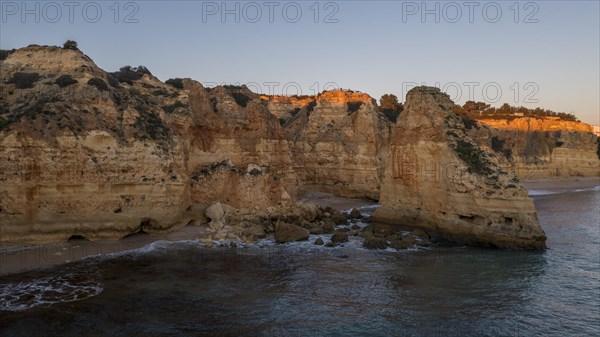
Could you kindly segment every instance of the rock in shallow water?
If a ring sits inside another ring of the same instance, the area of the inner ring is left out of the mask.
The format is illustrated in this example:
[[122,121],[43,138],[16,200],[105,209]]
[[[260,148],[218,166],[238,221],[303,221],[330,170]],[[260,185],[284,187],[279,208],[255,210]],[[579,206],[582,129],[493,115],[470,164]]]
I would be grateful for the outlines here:
[[342,232],[335,232],[332,237],[331,241],[335,244],[341,243],[348,242],[348,233]]
[[387,241],[383,238],[372,236],[367,236],[364,242],[363,247],[369,249],[385,249],[389,246],[388,245]]
[[296,225],[281,222],[277,224],[275,232],[275,238],[276,242],[281,243],[300,241],[307,240],[310,234],[309,230]]
[[361,213],[358,209],[354,208],[353,208],[350,213],[350,218],[354,219],[358,219],[362,218],[362,214]]

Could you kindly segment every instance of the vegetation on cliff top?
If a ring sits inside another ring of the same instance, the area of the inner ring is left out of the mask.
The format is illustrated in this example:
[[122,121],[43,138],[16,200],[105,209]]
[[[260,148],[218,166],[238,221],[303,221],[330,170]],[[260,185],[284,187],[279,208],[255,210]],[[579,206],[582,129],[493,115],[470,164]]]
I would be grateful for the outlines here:
[[12,53],[16,51],[15,49],[10,50],[6,50],[0,49],[0,61],[3,60],[4,60]]
[[77,42],[72,40],[67,40],[63,45],[63,49],[74,50],[79,50]]
[[399,103],[397,96],[390,94],[384,94],[379,101],[379,111],[383,113],[389,120],[395,123],[399,115],[404,109],[403,103]]
[[145,74],[152,75],[150,71],[146,67],[142,66],[134,67],[128,66],[124,66],[118,71],[109,74],[121,83],[126,83],[132,85],[134,81],[141,79]]
[[467,101],[462,107],[457,105],[455,112],[462,116],[477,120],[478,119],[513,119],[521,117],[539,118],[548,117],[556,117],[566,121],[579,121],[575,115],[561,112],[556,112],[549,110],[540,108],[530,109],[522,106],[520,107],[511,106],[506,103],[498,108],[492,107],[488,104],[481,102]]
[[184,79],[178,78],[173,78],[169,79],[164,83],[172,86],[175,88],[180,89],[184,89],[183,80]]

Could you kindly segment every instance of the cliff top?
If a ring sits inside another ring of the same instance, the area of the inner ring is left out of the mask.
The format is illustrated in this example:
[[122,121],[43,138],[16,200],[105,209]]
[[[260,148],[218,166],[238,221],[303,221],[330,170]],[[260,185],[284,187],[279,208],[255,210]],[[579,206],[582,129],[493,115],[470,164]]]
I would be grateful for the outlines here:
[[294,105],[302,106],[314,101],[338,104],[342,105],[351,102],[356,103],[363,102],[361,103],[375,104],[376,100],[369,95],[358,91],[339,89],[334,89],[336,90],[325,91],[317,95],[306,95],[300,96],[294,95],[290,96],[280,95],[261,95],[260,98],[266,101],[280,103],[290,103]]

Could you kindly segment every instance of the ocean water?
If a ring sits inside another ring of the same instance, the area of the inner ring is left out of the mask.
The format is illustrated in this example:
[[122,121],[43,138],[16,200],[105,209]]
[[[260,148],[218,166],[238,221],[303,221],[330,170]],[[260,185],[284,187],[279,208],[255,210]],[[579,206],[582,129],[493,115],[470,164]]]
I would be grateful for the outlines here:
[[194,241],[157,241],[135,250],[86,258],[75,262],[19,273],[0,276],[0,336],[545,336],[600,336],[600,188],[596,187],[576,190],[532,190],[531,194],[537,207],[539,220],[548,237],[548,250],[541,252],[439,246],[401,251],[373,251],[362,249],[360,239],[354,239],[343,247],[331,248],[316,246],[309,242],[280,245],[264,240],[253,246],[233,248],[207,248]]

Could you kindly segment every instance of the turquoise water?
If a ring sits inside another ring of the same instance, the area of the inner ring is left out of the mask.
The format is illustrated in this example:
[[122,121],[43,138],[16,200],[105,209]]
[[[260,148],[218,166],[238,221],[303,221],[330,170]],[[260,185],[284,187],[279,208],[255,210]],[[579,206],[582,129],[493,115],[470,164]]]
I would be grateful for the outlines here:
[[600,336],[600,190],[596,188],[557,193],[542,191],[532,192],[541,225],[547,233],[549,250],[542,252],[479,249],[466,247],[436,247],[403,251],[370,251],[359,248],[359,241],[334,249],[314,246],[310,242],[279,246],[265,242],[255,247],[208,249],[193,241],[172,242],[159,241],[132,252],[92,258],[46,269],[3,276],[0,280],[0,336],[395,336]]

